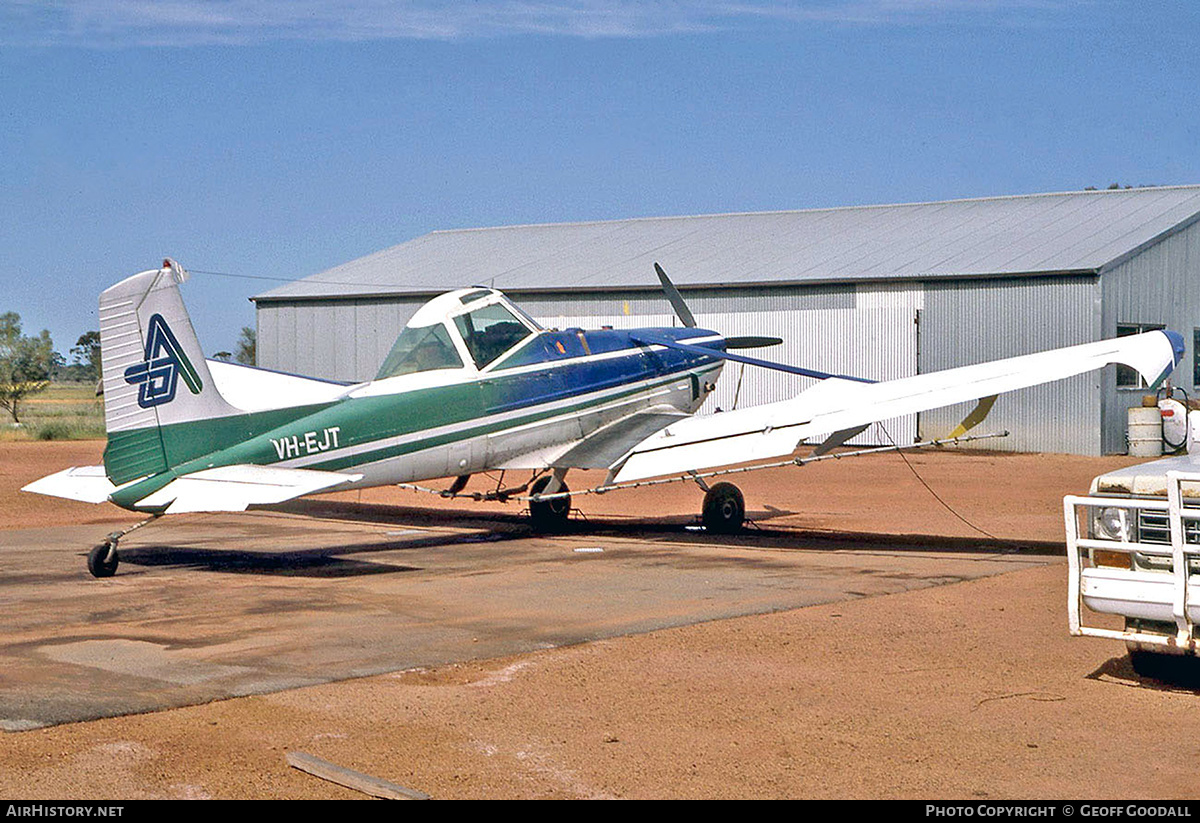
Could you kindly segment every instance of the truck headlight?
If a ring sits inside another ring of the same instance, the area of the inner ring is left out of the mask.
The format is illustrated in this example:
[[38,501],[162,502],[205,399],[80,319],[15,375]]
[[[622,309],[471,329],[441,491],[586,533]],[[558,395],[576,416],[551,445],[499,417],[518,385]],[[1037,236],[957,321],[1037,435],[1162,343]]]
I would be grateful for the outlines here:
[[1127,509],[1115,507],[1107,507],[1100,510],[1094,521],[1094,526],[1098,537],[1105,539],[1123,542],[1131,542],[1132,520]]

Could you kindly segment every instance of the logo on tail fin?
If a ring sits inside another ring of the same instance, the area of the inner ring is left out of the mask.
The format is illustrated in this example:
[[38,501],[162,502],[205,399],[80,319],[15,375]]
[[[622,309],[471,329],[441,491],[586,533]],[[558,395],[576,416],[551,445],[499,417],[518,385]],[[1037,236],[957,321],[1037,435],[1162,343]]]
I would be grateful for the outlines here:
[[181,376],[192,394],[200,394],[203,384],[183,349],[162,316],[157,313],[151,316],[143,361],[126,369],[124,376],[127,383],[139,386],[138,403],[141,408],[149,408],[171,402],[175,397],[178,380]]

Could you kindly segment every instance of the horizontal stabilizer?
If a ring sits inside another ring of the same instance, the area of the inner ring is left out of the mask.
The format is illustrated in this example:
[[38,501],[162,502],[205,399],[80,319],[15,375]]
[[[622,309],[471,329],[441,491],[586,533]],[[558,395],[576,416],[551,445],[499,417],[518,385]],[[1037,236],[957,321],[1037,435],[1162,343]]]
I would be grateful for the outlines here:
[[155,508],[166,506],[166,514],[192,512],[244,511],[248,506],[278,503],[361,479],[361,474],[282,468],[252,465],[233,465],[199,471],[179,478],[138,502],[140,508]]
[[23,487],[22,491],[30,492],[91,503],[104,503],[116,488],[108,479],[103,466],[86,466],[70,468],[42,478]]

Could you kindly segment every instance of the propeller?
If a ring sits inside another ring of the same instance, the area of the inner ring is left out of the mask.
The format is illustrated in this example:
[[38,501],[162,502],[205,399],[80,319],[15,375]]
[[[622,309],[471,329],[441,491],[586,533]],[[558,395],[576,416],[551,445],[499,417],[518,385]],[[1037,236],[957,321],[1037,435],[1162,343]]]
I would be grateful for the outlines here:
[[[872,383],[876,381],[849,375],[834,374],[782,364],[741,355],[730,354],[727,350],[766,347],[782,344],[782,339],[765,336],[738,336],[724,338],[724,351],[686,343],[659,335],[642,333],[632,338],[637,342],[647,345],[658,345],[696,354],[700,354],[803,376],[807,376],[822,379],[833,377],[863,383]],[[666,296],[683,325],[689,328],[698,327],[695,319],[679,292],[660,265],[655,261],[654,267]]]
[[863,383],[873,383],[877,381],[850,375],[836,374],[758,359],[704,346],[691,344],[660,335],[641,331],[631,335],[631,339],[643,345],[657,345],[678,350],[776,370],[798,375],[824,379],[833,377]]
[[[655,261],[654,267],[662,285],[665,295],[672,306],[676,314],[685,327],[694,328],[697,324],[681,295],[660,265]],[[781,338],[762,336],[737,336],[725,338],[725,349],[734,349],[759,348],[779,345],[783,342]]]

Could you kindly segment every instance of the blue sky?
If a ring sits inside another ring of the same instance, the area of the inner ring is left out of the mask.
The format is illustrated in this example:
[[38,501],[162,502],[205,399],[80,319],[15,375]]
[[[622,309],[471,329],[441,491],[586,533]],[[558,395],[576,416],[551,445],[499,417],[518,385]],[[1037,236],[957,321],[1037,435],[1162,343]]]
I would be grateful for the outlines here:
[[232,348],[240,327],[254,324],[250,297],[288,278],[301,277],[439,228],[898,202],[1078,189],[1088,186],[1200,183],[1200,59],[1200,4],[1185,0],[1130,3],[1116,0],[820,0],[816,2],[390,2],[366,0],[0,0],[0,311],[20,311],[28,334],[47,327],[63,353],[96,322],[96,296],[108,284],[171,256],[196,273],[183,292],[207,353]]

